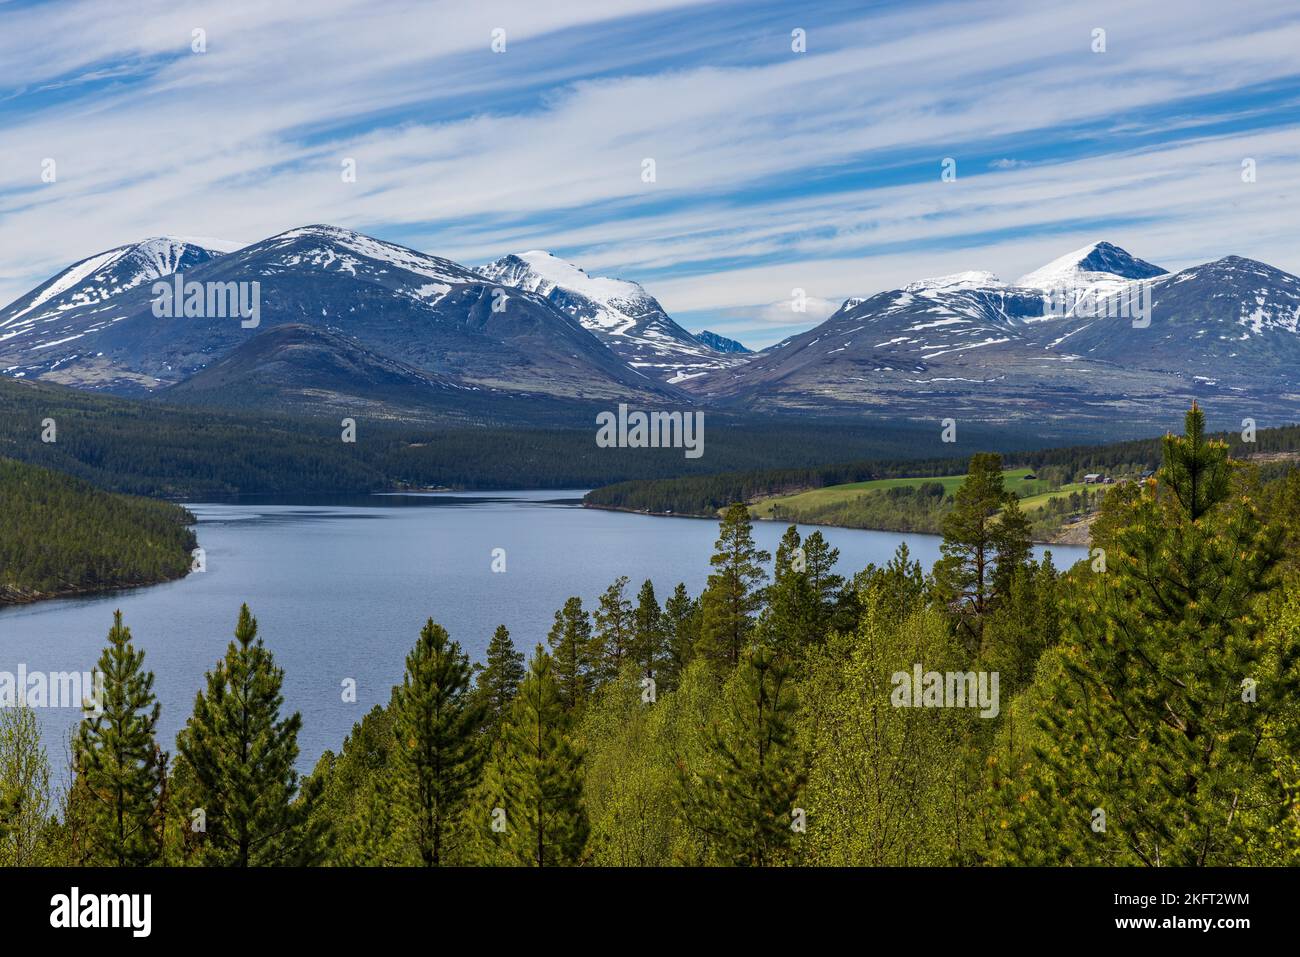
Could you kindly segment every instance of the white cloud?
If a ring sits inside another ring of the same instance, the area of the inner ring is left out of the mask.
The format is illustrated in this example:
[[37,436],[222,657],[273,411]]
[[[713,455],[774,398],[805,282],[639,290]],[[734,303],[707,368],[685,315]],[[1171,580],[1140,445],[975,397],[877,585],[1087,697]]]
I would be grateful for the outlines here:
[[[656,68],[629,63],[617,19],[678,4],[424,3],[323,0],[311,10],[263,3],[150,4],[108,17],[94,4],[65,4],[7,13],[0,43],[0,84],[9,86],[0,171],[0,301],[8,301],[76,258],[149,235],[173,233],[256,238],[309,222],[339,222],[472,263],[524,248],[551,248],[592,271],[639,278],[672,311],[751,316],[767,332],[795,286],[827,304],[936,274],[981,267],[1012,278],[1097,235],[1078,221],[1113,221],[1105,237],[1166,266],[1239,252],[1300,271],[1300,242],[1291,226],[1290,173],[1299,158],[1294,128],[1197,138],[1192,120],[1165,104],[1294,77],[1300,21],[1285,3],[1255,3],[1227,17],[1209,0],[1187,4],[1178,16],[1129,4],[966,4],[894,9],[818,30],[819,11],[808,9],[808,54],[674,61],[673,48],[708,50],[709,32],[724,32],[721,48],[779,49],[789,30],[745,33],[727,8],[703,7],[655,48],[667,58]],[[1027,158],[1030,150],[1085,123],[1111,125],[1102,156]],[[1175,143],[1138,149],[1129,140],[1156,131],[1155,122],[1124,119],[1156,108]],[[895,167],[934,163],[934,180],[896,186]],[[24,109],[43,85],[71,83],[54,108]],[[79,74],[125,70],[132,83],[76,84]],[[509,53],[490,54],[487,33],[498,24],[508,28]],[[186,54],[193,25],[208,29],[209,54]],[[959,158],[958,182],[940,184],[938,162],[946,154]],[[59,183],[39,184],[39,162],[48,155],[59,160]],[[842,168],[863,171],[826,193],[817,179]],[[1259,181],[1247,187],[1236,173],[1247,154],[1259,160]],[[1108,28],[1108,53],[1089,52],[1090,30],[1099,22]],[[344,185],[337,174],[343,156],[358,160],[358,183]],[[972,165],[962,158],[996,141],[995,160]],[[649,155],[657,162],[658,182],[641,183],[640,162]]]

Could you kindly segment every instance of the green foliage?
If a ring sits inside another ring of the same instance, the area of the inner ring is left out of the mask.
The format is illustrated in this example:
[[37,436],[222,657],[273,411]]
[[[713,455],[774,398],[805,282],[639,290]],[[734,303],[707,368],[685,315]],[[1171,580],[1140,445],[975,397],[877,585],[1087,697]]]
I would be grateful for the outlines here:
[[694,658],[700,635],[701,615],[699,601],[691,598],[684,584],[680,582],[675,588],[672,596],[665,602],[663,620],[666,633],[664,661],[659,687],[666,692],[677,686],[683,673]]
[[40,866],[53,863],[48,837],[51,802],[50,768],[45,749],[41,742],[39,725],[34,711],[28,706],[0,706],[0,866]]
[[983,632],[980,660],[986,670],[999,672],[1002,694],[1014,694],[1028,687],[1033,680],[1037,663],[1044,651],[1058,643],[1061,633],[1061,582],[1048,552],[1041,563],[1031,561],[1015,568],[1001,604],[989,617]]
[[514,701],[469,815],[477,830],[481,852],[487,863],[516,866],[572,865],[582,862],[590,830],[583,794],[583,754],[572,738],[572,720],[561,693],[551,656],[539,644],[529,665],[529,670]]
[[321,793],[310,812],[309,826],[317,831],[329,830],[335,838],[327,845],[325,863],[336,866],[376,866],[405,864],[414,858],[407,831],[399,826],[400,805],[393,801],[391,785],[394,774],[396,739],[393,724],[394,704],[386,708],[376,705],[354,727],[337,755],[327,750],[319,760],[311,776]]
[[594,688],[598,669],[602,663],[602,651],[593,636],[591,621],[577,596],[568,598],[562,608],[557,611],[547,639],[554,657],[548,669],[553,675],[565,708],[572,712],[578,711],[586,702]]
[[651,580],[646,579],[639,590],[636,607],[633,616],[633,633],[631,649],[631,658],[641,676],[658,681],[664,668],[667,651],[667,628],[663,610],[660,606]]
[[1268,864],[1282,861],[1284,843],[1279,837],[1295,812],[1294,780],[1278,772],[1300,749],[1294,702],[1300,690],[1300,646],[1294,618],[1284,613],[1271,625],[1261,615],[1280,558],[1277,529],[1267,529],[1251,496],[1231,494],[1234,481],[1226,443],[1206,439],[1202,412],[1193,405],[1183,436],[1165,438],[1165,466],[1145,493],[1124,502],[1113,528],[1106,569],[1069,594],[1061,649],[1040,672],[1041,694],[1036,720],[1040,734],[1031,759],[1010,767],[996,783],[1007,809],[998,860],[1160,865]]
[[138,866],[154,863],[161,856],[162,798],[167,762],[156,742],[155,733],[160,707],[153,692],[154,674],[143,669],[144,652],[134,647],[129,629],[123,625],[121,611],[115,611],[113,626],[94,673],[96,684],[103,682],[98,701],[89,706],[74,740],[73,757],[76,780],[70,802],[75,805],[76,860],[80,863],[117,866]]
[[486,651],[486,664],[476,666],[475,692],[482,702],[484,727],[489,739],[494,738],[525,674],[524,659],[522,652],[517,651],[505,625],[499,625],[495,631]]
[[942,560],[935,567],[935,577],[941,596],[957,614],[959,625],[971,648],[978,649],[986,617],[1000,596],[1005,593],[1017,568],[1024,564],[1030,553],[1028,527],[1014,496],[1004,488],[1001,457],[993,453],[978,453],[971,459],[968,478],[956,493],[953,509],[943,522]]
[[196,536],[188,527],[196,520],[187,510],[172,504],[112,494],[95,489],[87,483],[56,472],[0,458],[0,576],[0,605],[33,597],[124,587],[183,577],[189,569]]
[[619,576],[601,596],[593,615],[596,627],[594,637],[593,664],[594,682],[597,686],[616,678],[624,664],[632,655],[635,625],[632,602],[626,597],[627,576]]
[[471,667],[468,658],[443,628],[429,619],[407,660],[405,677],[395,696],[396,784],[420,862],[426,867],[446,864],[446,844],[451,822],[459,816],[468,793],[478,779],[484,757],[483,744],[478,733],[484,719],[484,706],[470,694]]
[[797,706],[789,670],[773,650],[760,644],[747,650],[740,665],[723,686],[723,714],[705,730],[707,753],[702,763],[680,762],[678,790],[683,817],[691,831],[701,835],[703,856],[711,862],[741,866],[773,866],[789,862],[795,841],[804,825],[799,799],[807,774],[807,764],[796,737],[795,717]]
[[202,826],[191,855],[192,862],[215,866],[291,865],[316,863],[323,835],[312,825],[311,806],[316,796],[314,785],[300,791],[298,775],[293,766],[298,756],[297,735],[302,722],[299,713],[281,719],[283,673],[258,635],[257,622],[244,604],[225,656],[206,677],[206,690],[198,692],[192,714],[177,738],[179,772],[186,787],[178,788],[181,807],[192,815],[199,810]]
[[801,696],[804,701],[803,733],[809,752],[814,755],[806,795],[809,826],[800,863],[829,866],[937,865],[947,863],[969,837],[961,812],[960,730],[971,721],[969,714],[947,709],[896,708],[891,701],[894,673],[910,673],[914,663],[943,672],[962,664],[962,652],[938,610],[918,610],[899,616],[884,581],[864,587],[861,616],[851,633],[834,635],[826,644],[811,650]]
[[[819,465],[815,467],[755,469],[671,478],[647,477],[600,487],[587,494],[585,501],[591,505],[661,513],[714,517],[726,505],[838,485],[895,478],[959,476],[967,465],[963,458],[907,458],[909,437],[902,435],[875,459]],[[1161,447],[1159,439],[1141,439],[1098,445],[1081,445],[1011,452],[1004,431],[979,444],[986,448],[1004,448],[1009,462],[1034,469],[1040,478],[1059,484],[1076,481],[1092,471],[1137,479],[1142,471],[1154,468],[1160,461]],[[787,520],[936,532],[938,526],[926,526],[927,499],[934,497],[932,489],[918,495],[913,489],[892,498],[872,495],[859,506],[865,511],[857,518],[853,506],[837,521],[828,513],[779,516]],[[1300,424],[1257,431],[1255,443],[1245,444],[1238,433],[1221,433],[1233,454],[1291,452],[1300,447]],[[901,524],[866,524],[878,520],[891,504],[902,507]],[[1026,448],[1033,443],[1032,437],[1025,435]]]
[[754,617],[762,606],[763,598],[761,587],[767,576],[763,566],[772,557],[765,551],[757,548],[753,540],[751,520],[747,509],[742,503],[735,503],[727,511],[721,523],[714,554],[710,560],[713,569],[701,600],[702,612],[699,653],[725,672],[738,665],[743,650],[748,644],[755,622]]

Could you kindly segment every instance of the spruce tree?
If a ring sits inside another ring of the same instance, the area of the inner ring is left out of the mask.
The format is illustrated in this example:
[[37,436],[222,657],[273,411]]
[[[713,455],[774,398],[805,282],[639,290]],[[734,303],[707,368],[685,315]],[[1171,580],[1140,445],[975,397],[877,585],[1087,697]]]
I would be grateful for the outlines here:
[[1164,467],[1137,497],[1126,498],[1112,524],[1105,572],[1092,574],[1068,594],[1061,647],[1040,665],[1041,700],[1035,708],[1040,735],[1031,758],[1008,768],[996,784],[1004,800],[997,859],[1036,863],[1191,865],[1281,863],[1277,834],[1294,810],[1294,793],[1278,770],[1285,756],[1300,751],[1300,729],[1292,703],[1300,692],[1300,628],[1266,626],[1262,602],[1277,580],[1279,531],[1265,526],[1251,494],[1233,491],[1234,477],[1226,443],[1205,438],[1203,412],[1194,404],[1187,415],[1185,435],[1164,439]]
[[795,729],[796,703],[789,670],[772,649],[760,644],[747,651],[741,665],[724,686],[723,718],[705,730],[709,757],[704,767],[689,768],[679,760],[679,798],[686,826],[704,835],[711,857],[719,863],[742,866],[769,866],[786,862],[800,822],[799,796],[807,777],[807,763],[797,742]]
[[623,665],[629,658],[633,642],[634,620],[632,604],[626,596],[627,576],[619,576],[601,596],[593,616],[595,620],[594,651],[595,683],[599,686],[617,678]]
[[155,862],[161,855],[162,786],[161,777],[164,760],[154,737],[160,709],[153,691],[154,674],[143,669],[145,653],[133,646],[130,630],[123,625],[121,611],[115,611],[113,626],[95,672],[101,714],[90,706],[74,740],[74,767],[77,778],[73,788],[81,799],[79,841],[86,859],[83,863],[116,866],[139,866]]
[[735,503],[728,508],[720,524],[720,531],[710,563],[714,569],[702,598],[702,619],[699,651],[714,664],[715,669],[725,673],[737,665],[754,629],[754,616],[762,605],[763,597],[761,586],[767,576],[762,566],[772,558],[769,553],[756,547],[752,533],[752,524],[747,507],[742,503]]
[[552,658],[539,643],[529,666],[529,670],[512,704],[479,793],[479,806],[474,810],[489,862],[518,866],[574,865],[582,860],[590,828],[583,796],[582,753],[571,737],[573,722],[561,693]]
[[519,684],[525,675],[524,656],[515,647],[506,626],[502,624],[498,626],[487,648],[485,664],[477,669],[476,682],[476,693],[484,705],[484,729],[494,737],[510,704],[517,693]]
[[181,776],[190,782],[182,797],[186,812],[200,811],[204,826],[197,857],[200,863],[215,866],[240,867],[313,863],[320,857],[322,835],[308,824],[314,793],[300,793],[299,778],[294,766],[298,755],[297,737],[302,717],[297,713],[281,718],[283,673],[258,635],[258,623],[244,603],[225,657],[206,675],[206,689],[197,693],[193,712],[176,741],[185,768]]
[[404,679],[395,696],[396,756],[396,781],[419,860],[425,867],[445,864],[448,830],[481,772],[484,753],[478,733],[486,707],[471,694],[471,665],[458,643],[451,640],[446,630],[428,619],[414,648],[407,657]]
[[664,661],[657,684],[662,691],[672,690],[678,686],[682,674],[693,658],[699,641],[699,603],[689,595],[684,583],[678,583],[673,593],[665,603],[663,619],[665,634]]
[[638,592],[638,600],[633,616],[633,636],[631,653],[640,675],[659,683],[666,652],[666,633],[663,610],[660,606],[651,580],[646,579]]
[[562,701],[569,712],[577,711],[585,704],[593,688],[597,661],[590,618],[584,609],[580,598],[575,596],[567,599],[563,607],[555,613],[555,619],[547,638],[554,656],[552,667]]

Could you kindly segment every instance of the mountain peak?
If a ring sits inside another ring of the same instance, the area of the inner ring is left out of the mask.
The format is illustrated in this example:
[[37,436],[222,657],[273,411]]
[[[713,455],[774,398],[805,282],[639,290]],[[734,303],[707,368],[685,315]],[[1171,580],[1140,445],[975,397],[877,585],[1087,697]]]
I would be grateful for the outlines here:
[[1166,274],[1167,270],[1133,256],[1125,250],[1107,241],[1098,241],[1066,254],[1019,278],[1015,284],[1022,287],[1046,289],[1068,286],[1090,285],[1099,282],[1120,280],[1133,281]]
[[504,257],[485,268],[487,274],[546,296],[552,287],[570,290],[596,302],[607,304],[615,300],[633,300],[645,297],[645,290],[638,283],[612,278],[591,276],[583,269],[558,257],[547,251],[535,249]]

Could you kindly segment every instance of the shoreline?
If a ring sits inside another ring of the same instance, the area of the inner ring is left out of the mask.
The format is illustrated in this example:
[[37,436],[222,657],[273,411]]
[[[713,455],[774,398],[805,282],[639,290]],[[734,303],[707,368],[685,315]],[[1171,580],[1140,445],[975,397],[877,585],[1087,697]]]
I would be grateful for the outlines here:
[[[784,524],[808,525],[819,528],[840,528],[848,530],[873,531],[905,535],[927,535],[939,538],[941,533],[917,530],[840,525],[827,523],[772,518],[756,516],[750,516],[753,522],[774,522]],[[1044,546],[1059,545],[1074,547],[1087,547],[1088,543],[1086,531],[1092,522],[1087,520],[1062,527],[1062,534],[1052,539],[1031,538],[1031,544]],[[589,503],[584,501],[581,507],[586,508],[654,517],[673,518],[688,518],[700,520],[718,521],[719,517],[689,513],[657,512],[626,507]],[[1084,532],[1083,541],[1070,541],[1066,536],[1070,530],[1082,528]]]
[[188,569],[183,574],[154,580],[90,586],[73,586],[53,591],[43,591],[11,585],[0,585],[0,611],[12,607],[19,607],[66,598],[89,597],[123,591],[155,586],[185,579],[190,573]]

